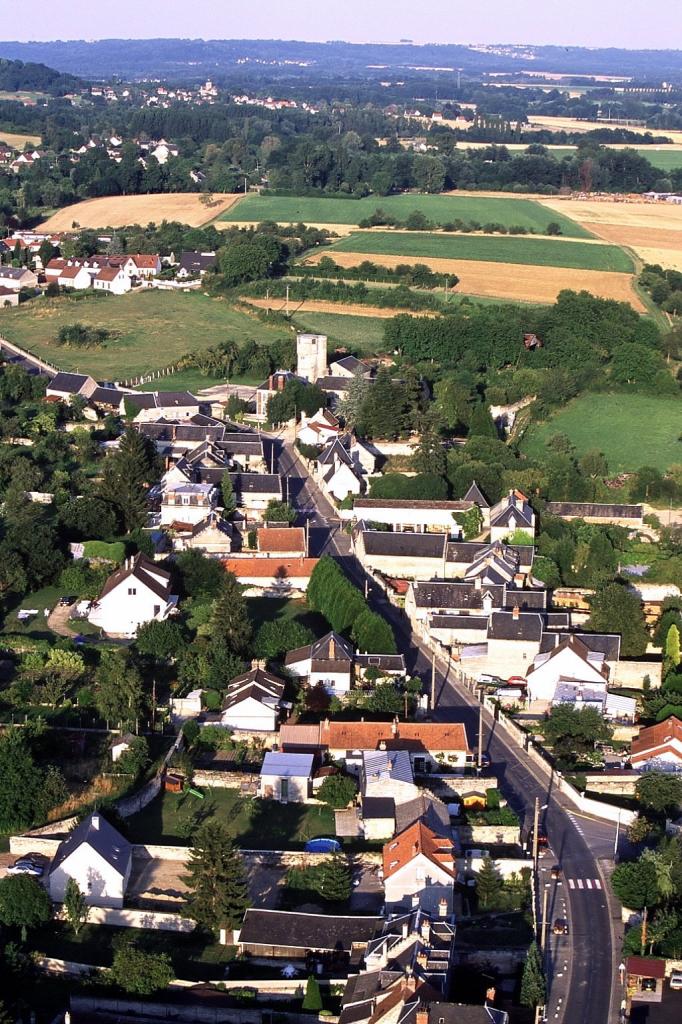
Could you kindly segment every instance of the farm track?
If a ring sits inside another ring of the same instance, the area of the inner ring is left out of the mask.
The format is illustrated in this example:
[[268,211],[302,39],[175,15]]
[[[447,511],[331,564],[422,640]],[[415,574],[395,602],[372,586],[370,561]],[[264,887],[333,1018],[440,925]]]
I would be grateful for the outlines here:
[[[306,300],[300,301],[290,300],[290,309],[292,313],[303,312],[331,313],[345,315],[364,316],[362,317],[388,319],[400,314],[408,313],[415,316],[437,316],[442,311],[410,311],[403,308],[388,308],[355,304],[337,303],[319,300]],[[279,312],[283,312],[285,302],[284,298],[263,298],[241,297],[240,302],[262,309],[269,309]]]

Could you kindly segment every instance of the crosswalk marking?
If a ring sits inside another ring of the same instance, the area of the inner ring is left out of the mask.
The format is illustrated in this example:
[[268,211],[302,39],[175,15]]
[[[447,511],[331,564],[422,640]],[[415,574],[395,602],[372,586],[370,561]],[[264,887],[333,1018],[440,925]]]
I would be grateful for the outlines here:
[[602,885],[600,880],[595,878],[577,878],[579,879],[568,878],[568,885],[571,890],[593,891],[602,889]]

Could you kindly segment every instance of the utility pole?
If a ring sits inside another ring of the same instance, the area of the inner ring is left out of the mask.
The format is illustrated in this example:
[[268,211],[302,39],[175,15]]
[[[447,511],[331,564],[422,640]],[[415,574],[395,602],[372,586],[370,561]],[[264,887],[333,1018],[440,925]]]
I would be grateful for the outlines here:
[[369,578],[365,577],[364,582],[364,593],[365,601],[367,601],[368,597],[368,589],[369,591],[368,583],[368,579]]
[[547,918],[548,890],[546,887],[543,892],[542,913],[541,936],[541,946],[543,955],[546,955],[547,931]]
[[271,443],[271,463],[270,470],[271,474],[274,474],[274,463],[275,449],[274,440]]
[[406,690],[404,693],[404,716],[407,721],[408,713],[408,694]]
[[289,316],[289,286],[287,283],[286,288],[286,299],[285,314],[288,318]]
[[309,557],[309,536],[310,520],[306,516],[305,527],[305,551],[306,557]]
[[647,939],[648,913],[648,907],[644,906],[641,930],[641,955],[644,956],[645,954]]
[[435,651],[433,651],[432,656],[431,683],[431,708],[432,714],[435,710],[436,696],[436,658]]
[[538,840],[540,809],[539,797],[536,797],[534,807],[533,847],[533,867],[535,872],[537,872],[538,864]]
[[478,742],[478,748],[477,765],[479,772],[482,767],[483,739],[483,705],[479,705],[479,719]]
[[247,188],[248,180],[245,176],[244,181],[244,194],[246,194],[248,189]]
[[616,832],[614,842],[614,862],[616,861],[618,852],[619,838],[621,819],[621,809],[620,806],[618,810],[617,825]]

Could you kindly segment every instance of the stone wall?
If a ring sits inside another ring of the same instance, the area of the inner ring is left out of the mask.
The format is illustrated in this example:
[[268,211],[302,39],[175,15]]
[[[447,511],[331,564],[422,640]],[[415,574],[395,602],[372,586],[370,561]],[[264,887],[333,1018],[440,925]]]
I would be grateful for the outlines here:
[[662,676],[662,661],[627,661],[621,660],[617,666],[610,685],[642,690],[644,686],[644,677],[648,675],[650,680],[650,684],[653,689],[661,686]]
[[453,828],[453,833],[459,838],[460,842],[488,845],[517,845],[520,841],[520,826],[500,825],[461,825]]
[[[101,1012],[112,1018],[124,1019],[128,1017],[137,1016],[147,1019],[170,1020],[177,1021],[179,1010],[178,1004],[167,1004],[160,1001],[140,1001],[130,998],[118,999],[95,996],[73,995],[71,999],[71,1010],[86,1019],[96,1020]],[[265,1014],[269,1022],[272,1018],[272,1013],[267,1010],[218,1007],[197,1003],[182,1005],[182,1019],[186,1022],[201,1022],[201,1024],[224,1024],[228,1021],[232,1024],[261,1024]],[[282,1011],[277,1011],[279,1017],[283,1017],[287,1024],[311,1024],[318,1019],[317,1015]],[[339,1018],[334,1016],[321,1018],[328,1024],[334,1024]],[[240,987],[248,987],[248,982],[244,982]]]
[[[130,909],[118,909],[103,907],[91,907],[88,917],[88,924],[107,925],[111,926],[188,933],[196,929],[196,923],[192,920],[178,914],[154,911]],[[55,915],[64,920],[63,909]]]

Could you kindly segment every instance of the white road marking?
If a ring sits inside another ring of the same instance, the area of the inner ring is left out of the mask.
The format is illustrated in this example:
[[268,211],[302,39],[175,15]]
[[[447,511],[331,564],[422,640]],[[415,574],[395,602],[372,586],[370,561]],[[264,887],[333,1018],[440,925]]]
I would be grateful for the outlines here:
[[575,889],[575,882],[573,878],[569,879],[569,886],[571,889]]

